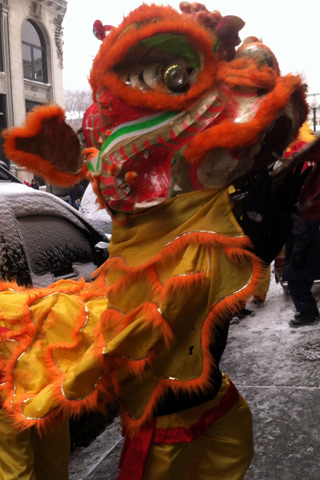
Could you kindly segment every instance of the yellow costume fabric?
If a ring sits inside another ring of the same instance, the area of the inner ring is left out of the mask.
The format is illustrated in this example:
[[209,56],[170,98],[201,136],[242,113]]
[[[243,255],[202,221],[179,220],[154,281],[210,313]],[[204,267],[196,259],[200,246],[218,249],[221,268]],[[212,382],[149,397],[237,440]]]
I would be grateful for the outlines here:
[[[195,480],[239,480],[243,479],[252,459],[253,453],[252,424],[251,414],[248,405],[240,395],[239,400],[233,408],[221,417],[212,423],[209,429],[200,437],[188,443],[172,443],[153,445],[150,450],[143,480],[170,480],[174,479]],[[191,427],[205,411],[219,405],[228,385],[228,378],[224,374],[222,385],[218,394],[212,401],[182,412],[157,418],[156,428]]]
[[157,402],[164,396],[167,388],[184,393],[205,389],[210,383],[210,373],[213,361],[209,349],[215,342],[214,329],[240,302],[252,295],[260,274],[260,264],[247,247],[249,243],[232,215],[226,191],[204,191],[182,195],[141,214],[129,216],[126,226],[115,225],[110,248],[110,258],[102,268],[93,284],[60,282],[45,290],[26,290],[4,285],[0,297],[0,324],[12,331],[6,336],[13,341],[2,346],[4,381],[2,387],[5,408],[19,426],[27,427],[36,424],[49,424],[62,411],[66,414],[78,412],[85,408],[94,408],[102,397],[119,401],[124,425],[129,430],[135,430],[152,415]]
[[34,427],[20,432],[18,431],[4,411],[0,409],[0,480],[67,480],[69,477],[68,472],[70,443],[69,442],[69,425],[67,419],[56,427],[41,433],[41,437]]
[[265,301],[270,286],[270,282],[271,268],[269,264],[265,269],[263,276],[259,282],[258,286],[257,287],[256,293],[254,296],[254,300],[257,301],[262,300],[260,301]]

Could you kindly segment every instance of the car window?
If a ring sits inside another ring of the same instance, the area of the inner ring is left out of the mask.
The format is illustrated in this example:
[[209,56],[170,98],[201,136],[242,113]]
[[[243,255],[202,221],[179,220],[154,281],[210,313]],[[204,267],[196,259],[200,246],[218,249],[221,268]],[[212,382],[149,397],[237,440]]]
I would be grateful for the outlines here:
[[2,280],[15,281],[20,285],[30,285],[32,283],[25,251],[18,232],[14,216],[10,207],[5,200],[3,200],[0,221],[0,277]]
[[19,286],[28,286],[32,284],[31,278],[25,253],[22,245],[16,242],[11,242],[2,232],[0,235],[0,279],[7,281],[16,281]]
[[83,263],[92,261],[93,253],[91,244],[85,233],[70,222],[63,218],[52,216],[26,216],[17,218],[21,238],[27,254],[32,272],[36,275],[43,275],[49,272],[55,277],[72,274],[74,263]]

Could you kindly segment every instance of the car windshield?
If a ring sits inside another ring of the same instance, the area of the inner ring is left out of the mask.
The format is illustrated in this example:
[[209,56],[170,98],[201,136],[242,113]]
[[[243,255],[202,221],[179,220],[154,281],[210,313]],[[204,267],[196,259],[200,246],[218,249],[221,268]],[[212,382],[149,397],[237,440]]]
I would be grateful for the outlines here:
[[72,273],[74,263],[83,263],[92,261],[92,248],[90,243],[85,234],[74,225],[62,218],[54,216],[39,216],[35,217],[27,216],[17,218],[18,225],[24,246],[29,259],[31,270],[36,275],[43,275],[49,272],[56,276]]

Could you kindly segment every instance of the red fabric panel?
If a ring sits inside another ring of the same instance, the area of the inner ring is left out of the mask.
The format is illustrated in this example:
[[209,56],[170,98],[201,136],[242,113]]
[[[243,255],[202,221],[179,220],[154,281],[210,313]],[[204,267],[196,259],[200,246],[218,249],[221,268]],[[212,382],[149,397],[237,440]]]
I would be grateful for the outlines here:
[[121,470],[116,480],[142,480],[145,466],[150,448],[152,444],[190,442],[198,438],[211,426],[213,422],[219,419],[236,405],[239,398],[239,394],[236,388],[230,380],[230,385],[227,391],[221,400],[220,404],[204,413],[195,424],[188,428],[179,427],[168,429],[156,429],[156,418],[153,419],[137,433],[132,438],[126,437],[122,452],[119,466]]
[[193,441],[203,435],[208,428],[212,425],[212,423],[220,418],[235,406],[239,398],[239,394],[236,388],[230,380],[230,385],[227,391],[221,400],[220,404],[204,413],[195,424],[188,428],[181,427],[166,429],[156,429],[154,436],[153,443],[154,444],[189,442]]
[[154,433],[156,422],[156,418],[154,418],[136,434],[131,438],[126,437],[123,449],[121,454],[120,465],[119,465],[121,469],[117,480],[142,480],[144,470]]

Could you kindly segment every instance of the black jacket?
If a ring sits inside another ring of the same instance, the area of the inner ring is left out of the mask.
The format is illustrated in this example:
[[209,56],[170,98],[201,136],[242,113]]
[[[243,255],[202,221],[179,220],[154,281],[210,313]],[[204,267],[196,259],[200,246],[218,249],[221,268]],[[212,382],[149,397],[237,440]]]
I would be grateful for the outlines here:
[[320,279],[320,220],[302,219],[300,210],[295,217],[293,228],[286,245],[286,256],[283,277],[283,281],[313,280]]

